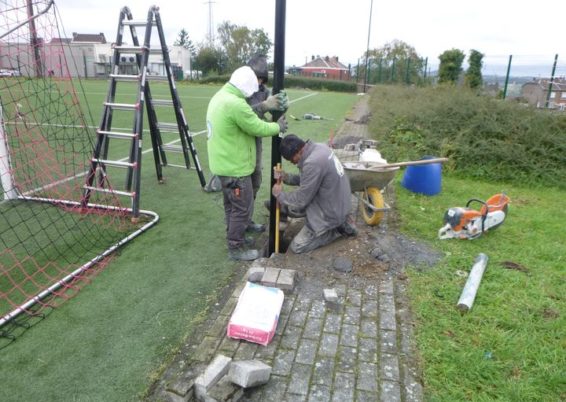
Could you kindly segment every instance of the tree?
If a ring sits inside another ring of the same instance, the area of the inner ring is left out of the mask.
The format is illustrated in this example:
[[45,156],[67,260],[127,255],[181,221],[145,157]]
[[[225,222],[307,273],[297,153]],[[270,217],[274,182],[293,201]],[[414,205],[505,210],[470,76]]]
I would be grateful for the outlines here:
[[195,59],[195,69],[202,71],[205,76],[212,73],[221,74],[226,73],[226,58],[221,49],[213,46],[208,45],[206,46],[201,46],[199,49]]
[[174,43],[175,46],[181,46],[186,49],[190,51],[192,57],[196,57],[196,49],[194,45],[190,39],[189,36],[188,32],[183,28],[179,33],[177,38],[175,42]]
[[[381,48],[370,50],[368,53],[368,82],[372,83],[387,82],[397,82],[414,83],[419,81],[420,75],[422,68],[422,59],[413,47],[398,39],[386,44]],[[365,73],[365,66],[361,66],[359,74],[363,77]],[[363,59],[365,60],[366,56],[364,53]]]
[[227,67],[228,71],[233,70],[243,65],[255,54],[268,54],[273,44],[267,34],[263,29],[255,29],[251,30],[245,26],[241,26],[225,21],[218,27],[218,38],[221,46],[226,56]]
[[468,59],[469,66],[465,75],[465,79],[466,85],[473,89],[480,88],[483,82],[481,70],[483,65],[483,61],[484,54],[476,50],[471,49]]
[[439,83],[450,83],[454,84],[457,82],[460,75],[462,71],[462,64],[465,58],[465,54],[461,50],[457,49],[451,49],[443,52],[439,57],[440,62],[439,71]]

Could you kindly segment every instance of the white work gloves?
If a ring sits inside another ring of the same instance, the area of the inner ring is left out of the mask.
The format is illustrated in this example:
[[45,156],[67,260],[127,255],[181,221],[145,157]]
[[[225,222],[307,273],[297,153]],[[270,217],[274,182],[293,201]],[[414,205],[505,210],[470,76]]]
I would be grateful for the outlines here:
[[280,133],[284,133],[286,132],[288,127],[288,123],[286,120],[285,115],[282,115],[277,121],[277,122],[279,125],[280,129]]
[[288,107],[288,99],[287,95],[285,91],[282,91],[277,94],[269,96],[265,101],[261,102],[259,108],[261,112],[266,113],[264,112],[281,111],[286,111]]

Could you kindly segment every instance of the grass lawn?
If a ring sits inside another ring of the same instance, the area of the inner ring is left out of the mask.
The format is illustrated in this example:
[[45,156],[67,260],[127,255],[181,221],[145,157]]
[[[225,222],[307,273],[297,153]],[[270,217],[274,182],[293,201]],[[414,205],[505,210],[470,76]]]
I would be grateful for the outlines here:
[[[432,246],[443,251],[447,255],[435,268],[423,271],[409,270],[409,291],[417,323],[417,342],[421,355],[427,401],[489,401],[494,400],[517,401],[564,401],[566,397],[566,282],[565,270],[566,252],[563,223],[566,217],[563,206],[566,192],[547,188],[528,188],[453,178],[445,175],[441,194],[431,197],[417,195],[398,186],[396,208],[399,212],[403,231],[413,237],[423,239]],[[501,227],[474,240],[437,240],[437,231],[443,225],[442,218],[446,209],[453,206],[464,206],[470,198],[485,199],[504,190],[511,200],[507,218]],[[459,271],[468,273],[478,253],[485,253],[489,260],[472,309],[464,316],[455,307],[466,280]],[[521,270],[505,268],[505,262],[515,262]]]
[[[227,284],[240,265],[230,262],[226,256],[222,201],[218,193],[207,194],[201,191],[196,172],[170,167],[164,168],[165,184],[157,184],[152,154],[146,152],[142,166],[141,208],[156,211],[160,216],[160,222],[153,228],[120,250],[106,269],[74,298],[55,310],[43,321],[28,330],[14,342],[0,352],[0,401],[129,401],[141,399],[152,381],[217,297],[217,291]],[[326,140],[331,129],[337,129],[357,99],[355,95],[289,89],[290,113],[299,116],[311,111],[328,119],[319,121],[297,121],[289,119],[289,130],[307,138]],[[205,128],[205,117],[208,100],[220,87],[187,85],[180,83],[179,93],[192,132],[202,132]],[[106,81],[87,81],[83,84],[90,106],[93,125],[97,125],[107,88]],[[195,141],[207,179],[206,136],[200,135]],[[264,140],[264,183],[268,182],[270,150],[270,140]],[[131,116],[115,114],[113,127],[131,128]],[[151,83],[154,98],[165,98],[167,88],[163,85]],[[110,148],[116,157],[127,157],[127,150],[114,141]],[[171,163],[181,164],[181,156],[169,154]],[[265,222],[267,218],[258,208],[256,221]],[[171,122],[166,113],[158,116],[162,122]],[[267,197],[268,189],[263,185],[261,200]],[[144,141],[144,151],[150,145],[150,141]],[[164,137],[164,142],[176,140],[179,136],[168,139]]]

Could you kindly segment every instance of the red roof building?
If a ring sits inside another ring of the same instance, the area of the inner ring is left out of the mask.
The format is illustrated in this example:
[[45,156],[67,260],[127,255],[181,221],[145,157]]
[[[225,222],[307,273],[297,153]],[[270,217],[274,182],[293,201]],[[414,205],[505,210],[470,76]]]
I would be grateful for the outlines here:
[[338,80],[350,80],[351,76],[348,67],[339,62],[339,60],[337,56],[331,57],[327,56],[323,58],[319,56],[312,56],[311,61],[307,63],[303,66],[298,68],[300,75],[308,77],[323,78]]

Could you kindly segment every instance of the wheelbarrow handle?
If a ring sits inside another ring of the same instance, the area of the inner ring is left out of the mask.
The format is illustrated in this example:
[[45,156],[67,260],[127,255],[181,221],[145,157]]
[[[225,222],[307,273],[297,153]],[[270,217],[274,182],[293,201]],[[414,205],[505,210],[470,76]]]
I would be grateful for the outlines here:
[[376,166],[380,168],[399,167],[406,166],[431,164],[447,162],[450,159],[446,158],[435,158],[431,159],[425,159],[414,161],[410,161],[394,163],[380,165]]

